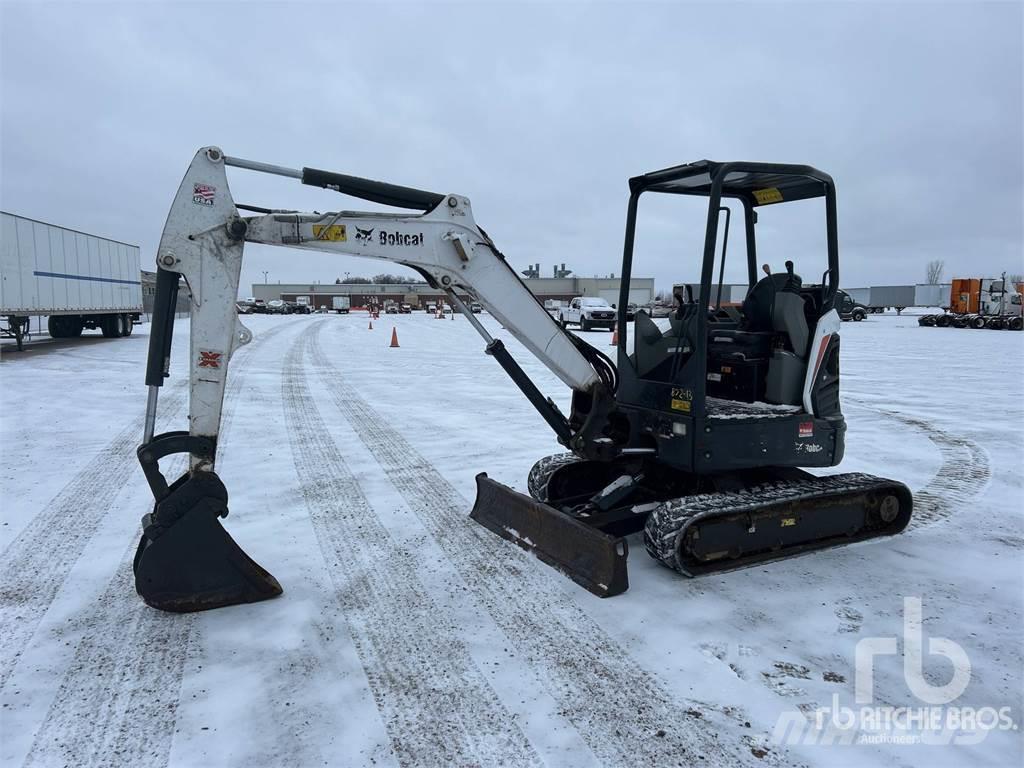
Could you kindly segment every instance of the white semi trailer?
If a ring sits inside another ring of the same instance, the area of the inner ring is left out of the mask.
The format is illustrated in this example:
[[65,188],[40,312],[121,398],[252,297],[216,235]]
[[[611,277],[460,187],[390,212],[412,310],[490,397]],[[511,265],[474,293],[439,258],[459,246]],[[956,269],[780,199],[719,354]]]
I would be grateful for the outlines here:
[[79,337],[84,329],[100,329],[105,337],[115,338],[131,334],[134,323],[143,312],[139,247],[0,211],[0,316],[7,325],[0,324],[0,335],[16,339],[19,351],[29,330],[31,317],[47,317],[48,334],[55,338]]

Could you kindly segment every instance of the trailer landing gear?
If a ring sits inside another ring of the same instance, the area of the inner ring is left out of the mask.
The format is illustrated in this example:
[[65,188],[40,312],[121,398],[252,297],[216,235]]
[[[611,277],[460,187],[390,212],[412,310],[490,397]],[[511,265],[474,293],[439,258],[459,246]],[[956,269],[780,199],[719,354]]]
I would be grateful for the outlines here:
[[9,338],[15,338],[18,351],[23,351],[23,339],[30,336],[29,329],[29,318],[24,316],[6,315],[7,327],[0,326],[0,337]]

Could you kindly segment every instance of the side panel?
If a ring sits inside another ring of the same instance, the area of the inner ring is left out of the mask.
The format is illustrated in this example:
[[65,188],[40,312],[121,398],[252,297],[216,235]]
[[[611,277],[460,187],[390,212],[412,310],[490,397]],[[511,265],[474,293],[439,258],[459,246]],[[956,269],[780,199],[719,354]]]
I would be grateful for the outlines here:
[[830,336],[839,332],[841,325],[841,320],[836,310],[832,309],[819,319],[813,334],[802,396],[802,402],[806,413],[815,415],[811,399],[811,390],[824,356]]
[[34,238],[33,222],[24,219],[16,218],[16,226],[21,296],[18,308],[28,311],[36,311],[39,306],[36,294],[36,284],[33,274],[36,257]]
[[138,247],[6,213],[0,211],[0,314],[19,313],[39,315],[86,312],[140,312],[142,308]]
[[[31,225],[35,254],[34,276],[41,272],[46,273],[58,271],[55,266],[51,257],[51,228],[44,224],[32,221]],[[45,278],[35,277],[35,293],[38,307],[55,307],[54,298],[54,280]]]
[[18,236],[17,217],[6,213],[0,213],[0,312],[6,312],[25,308],[25,302],[23,298],[23,269],[18,242]]
[[912,306],[914,302],[915,286],[907,285],[903,286],[874,286],[870,288],[870,306],[875,307],[881,306],[900,307]]

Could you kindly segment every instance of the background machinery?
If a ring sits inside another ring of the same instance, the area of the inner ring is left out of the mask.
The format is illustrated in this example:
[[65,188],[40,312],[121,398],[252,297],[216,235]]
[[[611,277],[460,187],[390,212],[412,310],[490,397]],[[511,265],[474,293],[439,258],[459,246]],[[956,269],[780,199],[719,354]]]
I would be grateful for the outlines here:
[[[913,499],[904,484],[858,473],[817,477],[799,468],[835,466],[843,457],[845,428],[839,397],[839,317],[833,306],[839,279],[835,189],[830,176],[808,166],[700,161],[633,178],[627,217],[615,362],[560,326],[532,295],[473,216],[470,200],[308,168],[290,169],[225,156],[217,147],[199,150],[175,196],[160,243],[158,285],[146,379],[149,389],[144,439],[137,453],[155,498],[134,560],[137,589],[149,605],[186,612],[280,595],[279,583],[240,549],[217,520],[227,514],[227,493],[214,468],[227,368],[233,351],[251,339],[235,308],[244,244],[251,242],[388,260],[414,268],[470,321],[492,355],[555,433],[568,452],[540,459],[529,474],[527,496],[481,475],[471,518],[559,569],[596,595],[610,596],[628,589],[626,536],[643,530],[647,551],[664,565],[691,576],[900,532],[909,522]],[[626,316],[638,201],[644,193],[705,197],[708,207],[699,289],[682,298],[662,329],[645,311],[636,311],[632,345],[627,342]],[[789,261],[784,272],[757,269],[755,234],[758,207],[814,198],[824,199],[828,262],[821,284],[805,285]],[[295,213],[236,205],[227,185],[227,166],[280,175],[407,211],[396,213]],[[189,430],[155,434],[158,391],[167,375],[179,274],[192,286]],[[741,208],[750,289],[740,309],[712,306],[711,294],[716,255],[725,263],[726,236],[719,255],[717,247],[723,199]],[[456,289],[481,305],[573,392],[568,417],[542,393],[457,294]],[[172,453],[189,453],[190,470],[169,485],[159,470],[160,459]]]
[[998,279],[976,278],[954,278],[950,291],[948,313],[923,315],[918,318],[918,325],[928,327],[946,327],[1003,330],[1024,330],[1024,283],[1013,284],[1004,273]]

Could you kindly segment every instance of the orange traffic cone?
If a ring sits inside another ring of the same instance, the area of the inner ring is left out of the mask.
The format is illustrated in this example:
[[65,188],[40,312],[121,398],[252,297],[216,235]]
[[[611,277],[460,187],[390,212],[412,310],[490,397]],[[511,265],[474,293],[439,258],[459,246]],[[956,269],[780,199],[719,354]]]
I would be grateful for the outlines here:
[[611,341],[610,346],[618,346],[618,333],[616,327],[613,331],[613,335]]
[[390,344],[390,348],[397,348],[400,346],[398,340],[396,327],[393,327],[392,335]]

